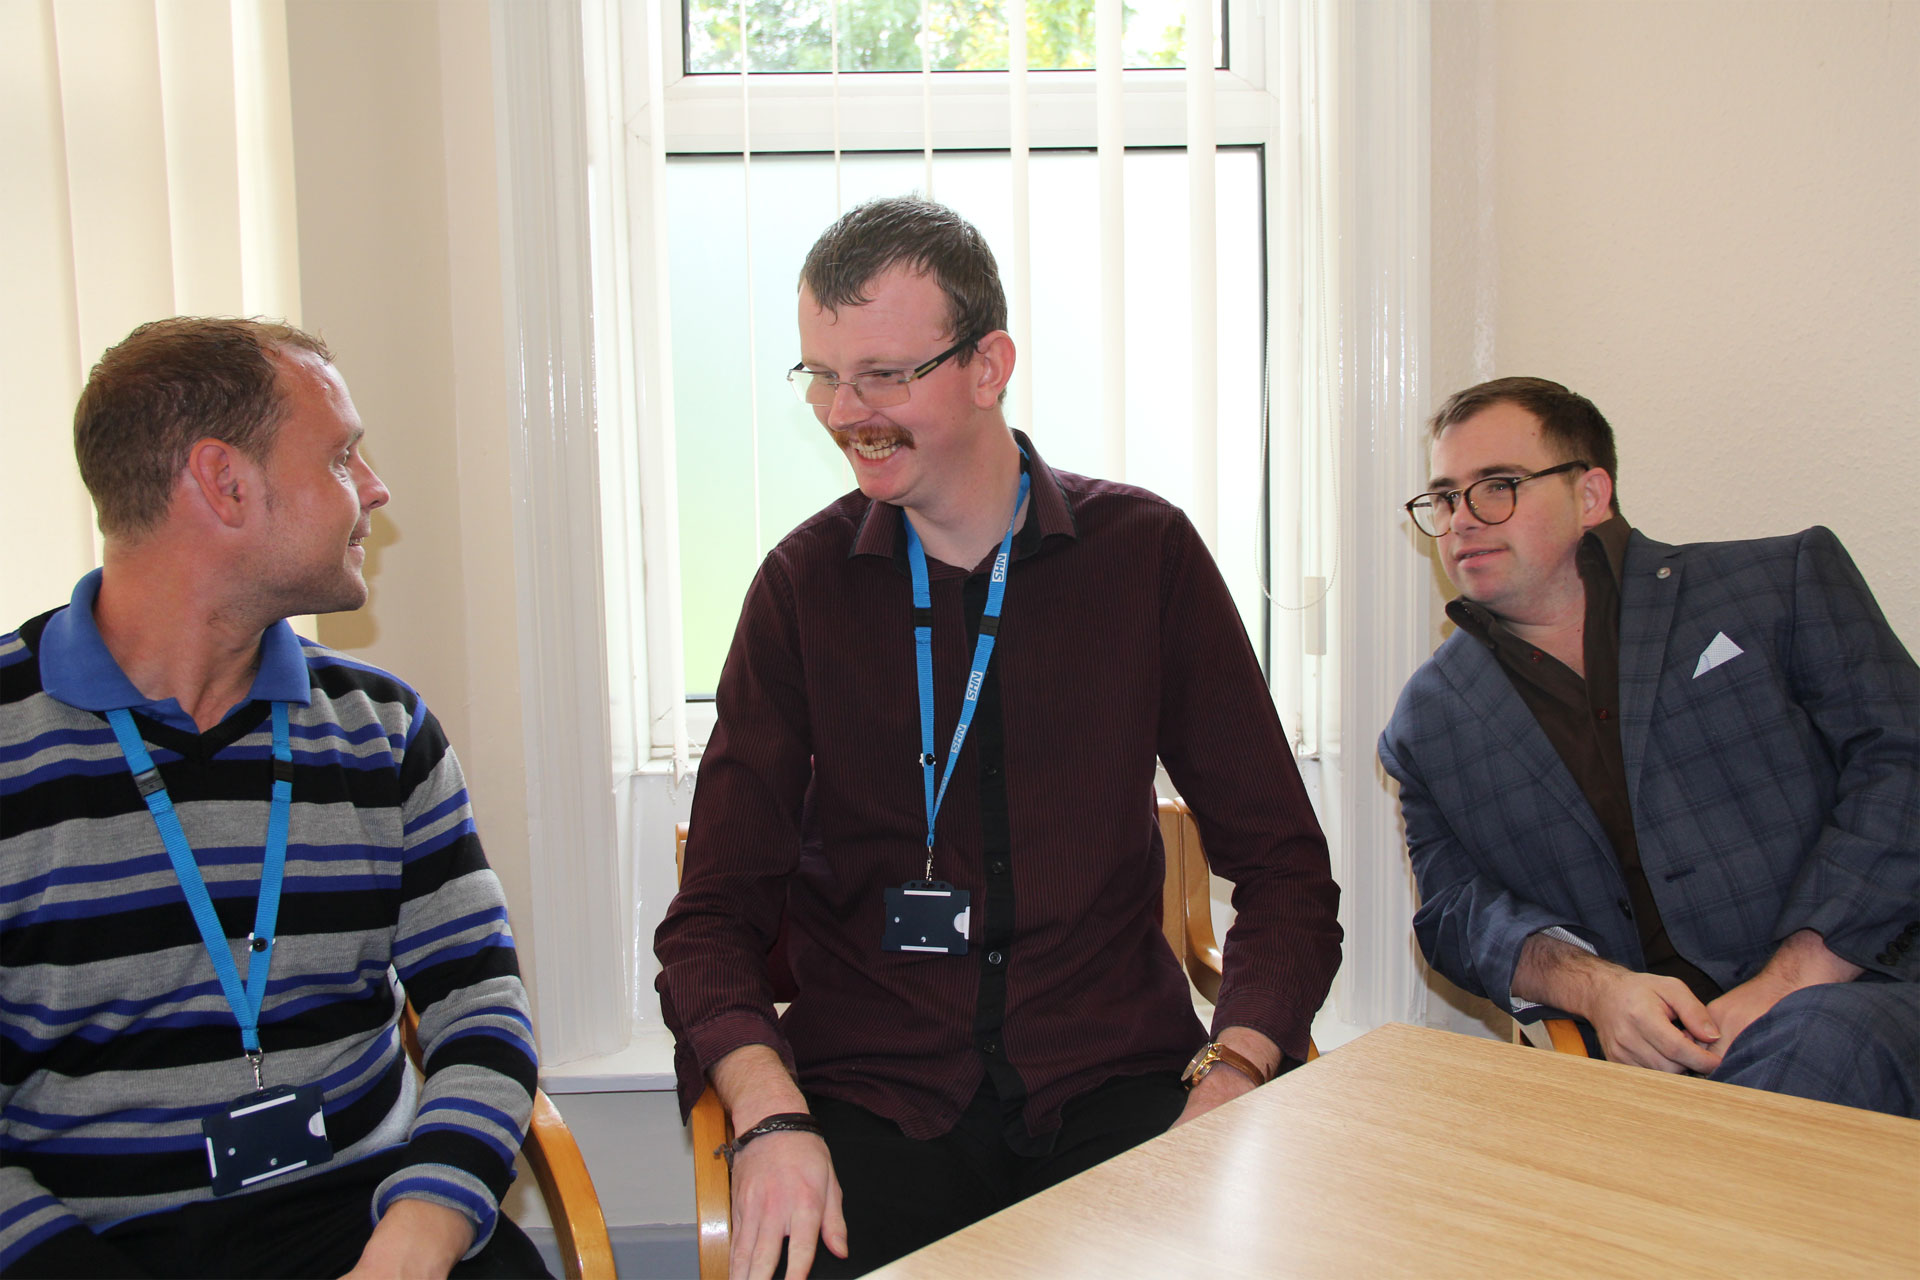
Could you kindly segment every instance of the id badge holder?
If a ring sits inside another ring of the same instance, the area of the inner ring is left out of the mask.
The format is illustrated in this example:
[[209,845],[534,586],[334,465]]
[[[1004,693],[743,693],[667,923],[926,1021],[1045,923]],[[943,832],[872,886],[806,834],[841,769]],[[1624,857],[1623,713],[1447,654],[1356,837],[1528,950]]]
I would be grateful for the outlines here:
[[970,892],[956,890],[946,882],[916,880],[885,890],[885,923],[882,942],[883,950],[958,955],[966,955],[970,915]]
[[214,1196],[219,1197],[241,1191],[293,1172],[329,1162],[333,1154],[325,1129],[322,1091],[317,1084],[299,1088],[281,1087],[245,1094],[202,1122]]

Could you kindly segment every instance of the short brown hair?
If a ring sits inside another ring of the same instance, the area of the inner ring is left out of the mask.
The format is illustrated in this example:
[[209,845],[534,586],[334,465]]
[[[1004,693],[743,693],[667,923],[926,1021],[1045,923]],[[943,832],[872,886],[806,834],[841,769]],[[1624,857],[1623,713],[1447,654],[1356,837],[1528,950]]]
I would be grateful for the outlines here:
[[[903,265],[932,276],[948,299],[950,332],[955,341],[973,342],[1007,326],[1007,306],[994,255],[979,231],[950,208],[916,195],[871,199],[845,213],[822,234],[807,255],[799,279],[820,307],[833,311],[870,302],[865,288],[886,270]],[[971,346],[955,358],[960,365],[971,361]]]
[[102,355],[92,370],[74,412],[74,442],[81,475],[96,505],[101,532],[110,536],[138,536],[161,524],[193,443],[206,438],[221,440],[250,458],[264,461],[287,410],[273,356],[285,349],[308,352],[331,364],[332,355],[320,338],[278,320],[176,317],[143,324]]
[[1612,512],[1619,514],[1617,454],[1612,428],[1593,402],[1559,383],[1536,377],[1509,377],[1484,382],[1455,393],[1438,410],[1429,422],[1430,439],[1435,440],[1447,429],[1495,405],[1505,403],[1517,404],[1540,420],[1544,438],[1561,452],[1563,461],[1581,459],[1590,467],[1605,470],[1613,481]]

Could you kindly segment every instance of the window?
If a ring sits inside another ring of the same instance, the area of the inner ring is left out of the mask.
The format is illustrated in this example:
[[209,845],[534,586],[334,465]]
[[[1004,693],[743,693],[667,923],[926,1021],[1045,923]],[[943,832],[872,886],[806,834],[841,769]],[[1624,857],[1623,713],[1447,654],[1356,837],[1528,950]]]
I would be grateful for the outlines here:
[[[794,330],[797,263],[836,213],[832,157],[782,154],[752,162],[753,196],[778,215],[753,220],[751,254],[737,252],[749,235],[739,157],[681,157],[668,164],[685,688],[690,698],[711,696],[750,578],[767,550],[794,526],[853,486],[848,468],[809,410],[794,401],[783,376],[798,355]],[[1095,475],[1105,471],[1099,350],[1084,337],[1098,331],[1097,240],[1083,230],[1098,225],[1096,160],[1089,151],[1038,152],[1032,162],[1033,199],[1049,216],[1033,227],[1032,337],[1020,345],[1017,376],[1032,379],[1033,421],[1023,424],[1052,466]],[[1192,365],[1188,317],[1185,157],[1175,150],[1132,151],[1126,161],[1129,269],[1126,381],[1127,473],[1183,507],[1192,506],[1194,456],[1185,424]],[[1264,297],[1258,272],[1223,272],[1218,307],[1221,445],[1218,554],[1257,646],[1265,632],[1260,578],[1265,492],[1259,469]],[[1005,255],[1010,238],[1009,158],[1005,152],[972,151],[935,157],[936,188]],[[1258,262],[1263,240],[1259,149],[1238,147],[1219,156],[1217,186],[1222,257]],[[921,156],[865,153],[846,157],[838,175],[844,203],[913,189],[923,177]],[[759,322],[753,367],[748,367],[749,314]],[[782,264],[747,277],[747,263]]]
[[[1302,677],[1323,628],[1298,563],[1326,542],[1318,485],[1298,483],[1302,467],[1325,469],[1324,458],[1303,458],[1297,398],[1269,395],[1276,373],[1298,382],[1273,364],[1272,281],[1290,289],[1300,273],[1272,267],[1297,257],[1300,220],[1275,211],[1275,192],[1291,193],[1296,175],[1273,170],[1270,145],[1284,116],[1265,82],[1288,42],[1238,0],[1213,13],[1215,68],[1182,70],[1186,9],[1157,0],[1125,9],[1125,70],[1058,70],[1089,63],[1098,27],[1088,0],[1033,0],[1027,7],[1029,76],[993,69],[946,75],[931,68],[1003,68],[1008,58],[1003,4],[761,1],[745,6],[689,0],[652,7],[624,42],[629,174],[645,174],[654,188],[627,206],[636,311],[634,360],[658,362],[673,403],[639,407],[639,462],[671,463],[671,493],[641,507],[647,576],[645,694],[651,751],[683,758],[711,729],[711,698],[746,586],[764,553],[795,524],[853,486],[842,458],[781,382],[795,350],[795,274],[809,244],[839,211],[871,195],[920,190],[957,207],[988,235],[1008,285],[1021,361],[1008,414],[1061,468],[1142,483],[1187,508],[1208,535],[1301,745],[1318,744],[1317,680]],[[1215,311],[1208,383],[1217,394],[1216,429],[1196,448],[1193,298]],[[1213,114],[1211,200],[1194,203],[1186,142],[1196,75]],[[1203,291],[1193,291],[1191,209],[1211,209],[1216,257]],[[1103,279],[1122,281],[1125,335],[1102,349]],[[1124,232],[1124,250],[1103,260],[1102,216]],[[1104,136],[1118,181],[1102,168],[1102,111],[1125,126]],[[749,37],[743,76],[739,38],[743,11]],[[928,70],[919,69],[923,16]]]
[[[509,6],[495,12],[502,142],[503,244],[515,405],[511,432],[529,808],[543,1055],[550,1065],[625,1045],[629,1029],[661,1042],[646,943],[674,886],[671,829],[689,794],[645,755],[674,749],[661,730],[681,715],[678,493],[670,345],[667,155],[723,154],[751,138],[753,170],[773,152],[817,152],[1007,149],[1018,168],[1007,75],[753,76],[743,132],[741,77],[683,75],[680,19],[651,0],[581,0],[578,6]],[[1370,745],[1408,674],[1431,650],[1429,562],[1410,554],[1402,502],[1425,478],[1421,422],[1431,397],[1427,370],[1428,30],[1419,0],[1308,0],[1265,8],[1269,24],[1229,1],[1232,67],[1208,72],[1219,145],[1260,148],[1265,261],[1270,482],[1275,701],[1315,758],[1306,771],[1331,842],[1349,943],[1329,1012],[1352,1028],[1426,1017],[1427,989],[1406,933],[1412,905],[1393,796],[1378,783]],[[1088,148],[1097,138],[1098,72],[1032,74],[1025,136],[1034,148]],[[1124,74],[1125,143],[1132,148],[1180,145],[1185,71]],[[789,342],[788,317],[766,332]],[[839,104],[819,87],[840,80]]]
[[[748,67],[757,72],[878,72],[922,70],[923,57],[934,71],[1005,71],[1009,64],[1007,13],[1003,0],[941,0],[923,5],[904,0],[861,0],[839,5],[812,0],[760,0],[746,8]],[[1038,0],[1026,7],[1029,67],[1036,70],[1085,70],[1094,67],[1094,7],[1091,0]],[[1127,68],[1179,67],[1185,64],[1185,11],[1179,0],[1137,0],[1123,9],[1122,51]],[[685,71],[691,75],[741,71],[740,6],[723,0],[687,0],[684,9]],[[1215,37],[1213,65],[1222,67],[1221,41]],[[930,33],[923,50],[922,29]]]

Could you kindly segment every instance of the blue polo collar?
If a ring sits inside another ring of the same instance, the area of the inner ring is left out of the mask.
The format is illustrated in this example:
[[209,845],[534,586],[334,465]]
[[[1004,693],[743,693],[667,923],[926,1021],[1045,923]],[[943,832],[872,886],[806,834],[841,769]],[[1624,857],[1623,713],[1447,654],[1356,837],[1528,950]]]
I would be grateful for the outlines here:
[[[125,707],[187,733],[198,734],[199,728],[173,697],[151,702],[126,677],[99,634],[93,611],[103,572],[95,568],[77,583],[68,606],[49,619],[41,635],[38,655],[43,688],[48,695],[75,708],[102,712]],[[301,643],[286,620],[277,621],[262,634],[259,669],[243,706],[254,701],[280,701],[307,706],[311,699],[310,676]]]

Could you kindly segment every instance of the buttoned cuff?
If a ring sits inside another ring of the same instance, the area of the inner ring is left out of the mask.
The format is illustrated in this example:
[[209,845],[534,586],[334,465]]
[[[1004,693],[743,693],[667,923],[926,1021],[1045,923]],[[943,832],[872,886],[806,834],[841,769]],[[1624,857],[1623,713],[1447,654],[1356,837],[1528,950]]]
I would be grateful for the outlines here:
[[789,1074],[797,1076],[797,1067],[791,1048],[772,1021],[751,1012],[736,1011],[722,1014],[696,1027],[690,1027],[675,1045],[675,1071],[683,1122],[687,1119],[707,1084],[707,1074],[715,1064],[737,1049],[754,1044],[766,1045],[777,1053]]

